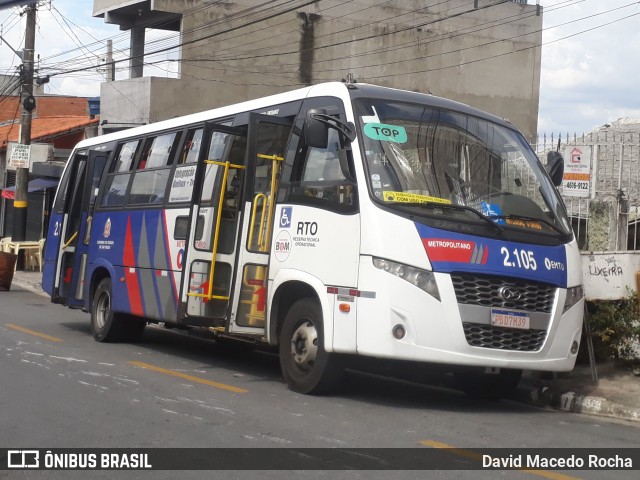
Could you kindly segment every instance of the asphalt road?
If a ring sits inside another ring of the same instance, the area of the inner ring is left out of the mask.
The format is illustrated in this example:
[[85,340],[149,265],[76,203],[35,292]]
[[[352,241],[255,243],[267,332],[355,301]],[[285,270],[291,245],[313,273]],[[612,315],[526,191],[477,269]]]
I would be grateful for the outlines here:
[[[348,372],[339,394],[317,398],[289,392],[281,377],[277,357],[267,352],[230,348],[190,334],[148,326],[141,342],[134,344],[100,344],[91,338],[88,314],[49,303],[48,298],[17,289],[0,294],[0,448],[231,447],[242,449],[276,447],[376,448],[381,447],[433,448],[445,445],[459,448],[640,447],[640,430],[636,424],[539,409],[508,400],[492,403],[474,401],[453,390],[358,372]],[[542,470],[538,472],[467,471],[281,472],[221,471],[214,475],[191,471],[178,473],[180,478],[287,478],[303,475],[307,478],[548,478],[562,479],[637,478],[637,472],[558,471]],[[176,478],[176,472],[17,472],[0,471],[0,478]]]

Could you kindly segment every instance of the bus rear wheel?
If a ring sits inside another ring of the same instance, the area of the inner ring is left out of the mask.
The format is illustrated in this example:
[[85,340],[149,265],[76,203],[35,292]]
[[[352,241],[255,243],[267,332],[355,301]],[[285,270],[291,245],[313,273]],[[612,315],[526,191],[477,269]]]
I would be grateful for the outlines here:
[[144,321],[130,317],[121,313],[117,313],[112,310],[112,284],[110,278],[104,278],[99,283],[92,300],[91,309],[91,330],[95,341],[104,342],[134,341],[140,338],[146,325]]
[[321,309],[318,303],[307,297],[296,302],[289,310],[284,320],[279,339],[279,353],[282,373],[290,389],[296,392],[306,394],[319,394],[328,393],[335,388],[341,377],[344,369],[339,357],[324,350],[324,335]]

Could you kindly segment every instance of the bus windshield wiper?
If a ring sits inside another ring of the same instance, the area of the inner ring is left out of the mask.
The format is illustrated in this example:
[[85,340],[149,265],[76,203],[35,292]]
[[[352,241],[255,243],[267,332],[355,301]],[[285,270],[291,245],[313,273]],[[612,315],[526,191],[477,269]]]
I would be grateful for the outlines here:
[[546,225],[556,232],[563,235],[566,233],[549,221],[541,218],[510,214],[506,215],[492,216],[488,218],[497,219],[508,220],[508,219],[542,223]]
[[425,201],[427,202],[406,202],[396,203],[396,205],[425,206],[436,208],[441,208],[445,209],[470,212],[474,214],[497,231],[503,232],[505,228],[491,219],[495,218],[501,218],[499,217],[489,217],[474,209],[474,208],[462,205],[433,202]]

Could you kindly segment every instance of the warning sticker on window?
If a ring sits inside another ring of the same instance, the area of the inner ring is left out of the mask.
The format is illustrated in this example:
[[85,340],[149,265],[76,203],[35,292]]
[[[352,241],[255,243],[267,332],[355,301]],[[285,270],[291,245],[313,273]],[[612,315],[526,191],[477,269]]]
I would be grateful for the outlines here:
[[404,203],[429,203],[452,204],[451,200],[419,194],[403,192],[389,191],[383,191],[383,200],[387,202]]

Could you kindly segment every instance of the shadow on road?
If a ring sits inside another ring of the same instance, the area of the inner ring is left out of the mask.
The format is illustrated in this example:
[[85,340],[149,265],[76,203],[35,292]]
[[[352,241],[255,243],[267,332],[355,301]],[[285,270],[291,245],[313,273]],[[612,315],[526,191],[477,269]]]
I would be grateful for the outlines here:
[[[345,377],[332,397],[368,404],[416,409],[428,409],[444,411],[507,414],[521,414],[524,407],[529,411],[540,411],[509,401],[483,401],[472,399],[452,387],[452,376],[439,374],[424,365],[408,362],[384,362],[359,358],[345,373]],[[199,370],[225,369],[253,378],[253,382],[276,382],[286,389],[281,375],[278,356],[274,352],[231,341],[217,341],[210,338],[203,338],[203,334],[196,330],[167,329],[151,324],[146,329],[142,339],[134,344],[135,348],[170,356],[194,363],[193,368]],[[87,341],[92,341],[88,316],[86,322],[64,322],[61,326],[87,335]],[[110,344],[100,344],[105,348],[109,348]]]

